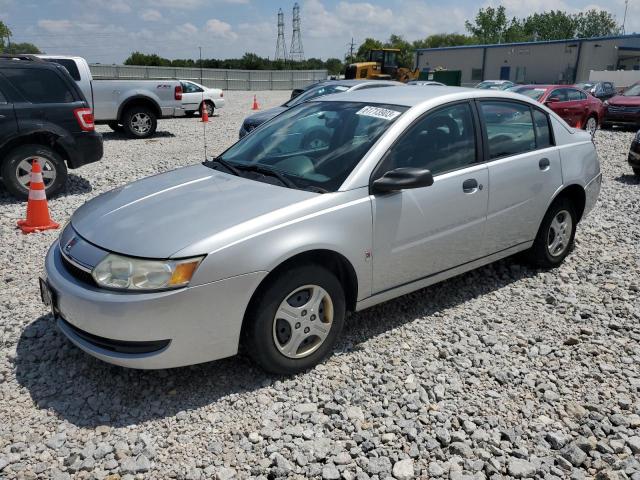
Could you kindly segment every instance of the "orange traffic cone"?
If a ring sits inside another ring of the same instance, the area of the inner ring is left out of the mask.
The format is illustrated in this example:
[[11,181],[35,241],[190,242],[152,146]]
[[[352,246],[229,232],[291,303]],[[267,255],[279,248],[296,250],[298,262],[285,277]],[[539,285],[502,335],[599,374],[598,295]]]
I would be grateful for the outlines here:
[[19,220],[17,224],[24,234],[45,230],[58,228],[59,224],[51,220],[49,213],[41,167],[38,161],[34,159],[32,165],[30,176],[30,186],[28,199],[26,220]]
[[208,110],[206,104],[203,103],[201,109],[202,110],[201,117],[201,122],[207,123],[209,120]]
[[252,108],[252,110],[259,110],[260,108],[257,101],[256,95],[254,95],[253,103]]

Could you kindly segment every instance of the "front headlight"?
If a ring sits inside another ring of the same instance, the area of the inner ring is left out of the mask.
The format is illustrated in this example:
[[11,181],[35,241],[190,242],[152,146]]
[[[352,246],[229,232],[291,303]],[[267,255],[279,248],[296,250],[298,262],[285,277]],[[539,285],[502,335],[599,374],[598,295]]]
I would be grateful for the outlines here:
[[107,288],[126,290],[157,290],[184,287],[189,283],[196,269],[204,257],[176,260],[152,260],[132,258],[109,253],[93,270],[91,274],[98,285]]

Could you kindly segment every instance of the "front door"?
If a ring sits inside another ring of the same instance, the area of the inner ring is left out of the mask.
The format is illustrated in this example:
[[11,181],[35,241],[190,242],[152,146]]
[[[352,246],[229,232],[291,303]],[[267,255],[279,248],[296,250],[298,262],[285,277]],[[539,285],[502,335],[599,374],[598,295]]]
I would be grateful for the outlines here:
[[510,80],[510,66],[502,66],[500,69],[500,80]]
[[[488,170],[491,189],[486,226],[485,243],[488,255],[534,240],[550,199],[562,184],[562,176],[559,151],[553,144],[547,113],[526,104],[513,101],[481,101],[480,108],[485,126],[489,157]],[[501,112],[500,116],[493,114],[497,109]]]
[[408,167],[429,168],[434,176],[433,186],[404,190],[388,194],[376,194],[373,199],[374,236],[373,243],[373,291],[377,293],[435,274],[482,256],[484,231],[488,199],[488,171],[486,166],[477,162],[480,157],[476,140],[476,126],[470,104],[463,102],[443,107],[427,114],[414,124],[389,151],[374,175],[376,179],[393,168]]

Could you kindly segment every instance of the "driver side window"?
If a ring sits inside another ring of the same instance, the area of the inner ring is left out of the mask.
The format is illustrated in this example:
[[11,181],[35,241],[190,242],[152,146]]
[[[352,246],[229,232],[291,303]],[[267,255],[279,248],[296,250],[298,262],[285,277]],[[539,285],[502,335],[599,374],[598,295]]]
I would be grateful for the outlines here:
[[429,169],[434,176],[441,173],[465,167],[476,162],[476,147],[474,123],[472,111],[469,103],[461,103],[439,109],[426,115],[417,121],[390,150],[385,158],[382,173],[397,168],[408,167]]

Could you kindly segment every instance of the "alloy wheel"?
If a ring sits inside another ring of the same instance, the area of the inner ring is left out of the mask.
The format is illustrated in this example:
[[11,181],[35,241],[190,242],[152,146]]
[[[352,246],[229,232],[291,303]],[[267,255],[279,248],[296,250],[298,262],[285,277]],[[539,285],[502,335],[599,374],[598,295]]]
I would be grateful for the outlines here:
[[150,131],[151,127],[151,119],[148,114],[142,112],[138,112],[132,116],[130,121],[131,129],[140,135],[144,135]]
[[547,247],[549,254],[553,257],[557,257],[563,254],[569,246],[569,242],[571,237],[573,224],[571,214],[566,210],[560,210],[553,219],[550,225],[547,238]]
[[330,333],[334,317],[333,301],[327,291],[316,285],[305,285],[288,294],[277,309],[273,322],[273,340],[278,351],[288,358],[297,359],[309,356],[321,346]]
[[35,155],[36,156],[30,156],[18,162],[16,169],[16,178],[21,185],[28,191],[30,184],[30,174],[33,161],[38,161],[41,165],[43,181],[46,189],[54,182],[57,176],[56,170],[53,164],[43,157]]
[[586,124],[586,130],[592,135],[594,135],[597,129],[597,120],[593,117],[589,117]]

